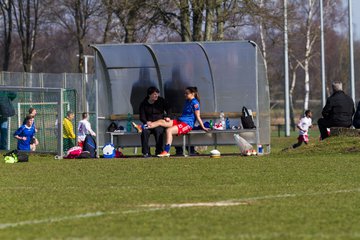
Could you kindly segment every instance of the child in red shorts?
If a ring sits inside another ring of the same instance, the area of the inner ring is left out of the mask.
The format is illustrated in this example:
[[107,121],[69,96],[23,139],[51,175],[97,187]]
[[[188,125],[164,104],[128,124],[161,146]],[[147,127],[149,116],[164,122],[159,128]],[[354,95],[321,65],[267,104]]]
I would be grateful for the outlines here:
[[309,140],[308,135],[308,131],[312,126],[312,121],[311,116],[312,118],[312,113],[310,110],[306,110],[304,115],[300,120],[297,126],[297,127],[299,130],[298,142],[291,147],[296,148],[302,145],[302,143],[303,143],[307,144]]
[[208,131],[209,129],[205,127],[200,116],[200,108],[199,95],[196,87],[187,87],[185,91],[185,96],[186,102],[182,114],[178,119],[172,120],[168,118],[163,119],[140,126],[133,122],[132,124],[137,131],[140,132],[144,129],[148,129],[155,128],[161,126],[166,128],[166,144],[163,152],[157,155],[159,157],[170,157],[170,150],[172,141],[175,134],[180,135],[186,134],[191,131],[194,126],[195,121],[197,120],[204,131]]

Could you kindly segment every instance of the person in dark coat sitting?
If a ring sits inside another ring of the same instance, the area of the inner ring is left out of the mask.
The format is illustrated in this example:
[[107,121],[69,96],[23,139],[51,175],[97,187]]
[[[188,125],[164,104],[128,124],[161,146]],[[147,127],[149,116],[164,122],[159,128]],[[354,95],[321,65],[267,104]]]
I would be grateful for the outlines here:
[[342,89],[342,83],[337,81],[332,83],[333,94],[328,98],[324,107],[322,111],[322,115],[323,117],[318,120],[318,125],[322,140],[328,137],[327,128],[334,127],[344,127],[349,128],[352,124],[352,117],[354,113],[354,103],[352,98],[344,93]]
[[6,150],[7,149],[8,141],[8,118],[14,116],[15,114],[15,110],[12,104],[12,101],[16,98],[17,94],[15,92],[11,92],[1,91],[0,94],[0,150]]
[[[140,105],[139,110],[140,117],[140,121],[144,124],[148,124],[157,120],[166,118],[172,114],[170,105],[168,103],[165,99],[159,96],[159,90],[155,87],[149,87],[147,91],[147,95]],[[150,157],[151,155],[149,145],[149,138],[152,133],[155,138],[156,146],[155,155],[159,154],[163,152],[164,142],[164,127],[158,127],[153,129],[144,129],[141,134],[142,151],[143,157]]]

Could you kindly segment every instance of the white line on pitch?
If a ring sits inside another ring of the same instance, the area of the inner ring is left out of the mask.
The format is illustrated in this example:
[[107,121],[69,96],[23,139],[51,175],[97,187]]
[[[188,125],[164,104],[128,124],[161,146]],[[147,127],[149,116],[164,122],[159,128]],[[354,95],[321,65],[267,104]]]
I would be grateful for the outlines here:
[[343,193],[349,193],[360,192],[360,188],[355,189],[341,190],[327,192],[318,192],[298,194],[288,194],[270,195],[255,197],[214,202],[191,203],[171,204],[152,204],[142,205],[138,207],[146,207],[146,208],[123,211],[99,212],[88,213],[69,216],[50,218],[36,220],[32,220],[24,221],[13,223],[6,223],[0,224],[0,230],[10,228],[22,226],[27,225],[33,225],[47,223],[53,223],[71,220],[82,219],[97,217],[107,215],[132,214],[155,211],[172,209],[177,208],[212,207],[221,207],[232,206],[245,205],[252,201],[282,198],[302,197],[307,196],[327,195]]
[[196,207],[223,207],[227,206],[246,205],[250,204],[251,201],[262,200],[282,198],[288,198],[301,197],[321,195],[328,195],[342,193],[347,193],[360,192],[360,188],[356,188],[358,189],[340,190],[328,192],[318,192],[298,194],[290,194],[268,195],[256,197],[252,197],[239,199],[234,199],[222,201],[213,202],[195,203],[191,203],[169,204],[152,204],[140,205],[143,207],[153,207],[165,209],[177,208]]
[[104,215],[108,215],[108,213],[102,212],[96,212],[92,213],[88,213],[70,216],[60,217],[56,218],[52,218],[36,220],[23,221],[15,223],[8,223],[0,224],[0,229],[4,229],[12,227],[16,227],[26,225],[30,225],[46,223],[59,222],[68,220],[72,220],[84,218],[88,218],[100,216]]

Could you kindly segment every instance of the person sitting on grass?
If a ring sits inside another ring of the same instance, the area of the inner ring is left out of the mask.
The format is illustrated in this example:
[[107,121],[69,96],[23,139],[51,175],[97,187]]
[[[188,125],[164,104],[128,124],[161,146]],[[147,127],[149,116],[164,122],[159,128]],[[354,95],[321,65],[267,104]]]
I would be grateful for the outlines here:
[[25,119],[26,122],[27,123],[18,128],[14,134],[14,137],[19,140],[18,141],[17,146],[17,150],[28,151],[30,151],[34,149],[34,144],[31,144],[31,142],[35,134],[35,129],[33,126],[34,119],[33,116],[29,115],[27,115]]
[[292,148],[296,148],[302,145],[302,143],[308,144],[309,139],[308,136],[308,131],[312,126],[312,113],[310,110],[306,110],[304,115],[301,118],[297,126],[297,127],[299,130],[298,142],[292,146]]
[[198,91],[196,87],[187,87],[185,90],[185,99],[186,99],[182,114],[178,119],[171,120],[170,118],[161,119],[157,121],[142,125],[138,125],[133,122],[132,124],[137,131],[141,133],[143,129],[152,129],[161,126],[166,128],[166,144],[163,152],[157,155],[159,157],[170,157],[170,150],[174,134],[181,135],[186,134],[191,131],[194,126],[195,121],[197,120],[204,131],[208,131],[209,129],[205,127],[202,120],[200,116],[200,100]]
[[332,83],[333,94],[327,99],[326,104],[323,108],[322,113],[323,117],[318,120],[318,126],[321,136],[321,141],[329,137],[329,133],[328,128],[335,127],[339,127],[350,128],[352,124],[352,117],[355,111],[354,106],[354,102],[352,98],[346,94],[344,92],[342,88],[342,82],[336,81]]

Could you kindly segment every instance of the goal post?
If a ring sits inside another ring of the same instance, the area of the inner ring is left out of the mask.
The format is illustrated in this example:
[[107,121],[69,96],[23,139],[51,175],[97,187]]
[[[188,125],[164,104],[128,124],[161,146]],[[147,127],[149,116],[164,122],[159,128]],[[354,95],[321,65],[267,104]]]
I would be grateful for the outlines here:
[[[36,109],[39,112],[44,112],[45,110],[46,114],[48,114],[53,110],[57,108],[59,104],[58,102],[19,102],[17,103],[18,121],[18,126],[20,126],[24,123],[23,122],[24,119],[28,113],[28,109],[32,107]],[[68,111],[70,110],[70,106],[69,102],[64,102],[64,108],[67,112]]]
[[[76,128],[77,96],[76,90],[59,88],[28,88],[16,87],[0,86],[0,93],[6,96],[7,92],[17,96],[10,101],[16,115],[10,117],[8,121],[8,129],[7,140],[8,150],[12,149],[16,149],[17,141],[13,136],[14,132],[22,125],[25,117],[28,113],[29,108],[32,107],[37,110],[37,114],[35,118],[35,125],[37,129],[35,136],[39,142],[36,152],[49,153],[57,154],[58,158],[62,158],[64,153],[63,142],[63,121],[67,111],[71,111],[75,113],[75,118],[73,121],[74,132],[76,133],[75,126]],[[72,143],[76,144],[76,139],[74,139]]]

